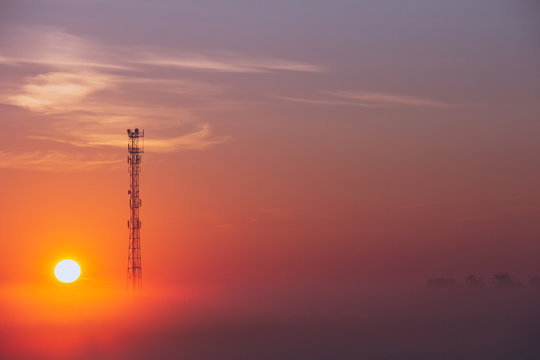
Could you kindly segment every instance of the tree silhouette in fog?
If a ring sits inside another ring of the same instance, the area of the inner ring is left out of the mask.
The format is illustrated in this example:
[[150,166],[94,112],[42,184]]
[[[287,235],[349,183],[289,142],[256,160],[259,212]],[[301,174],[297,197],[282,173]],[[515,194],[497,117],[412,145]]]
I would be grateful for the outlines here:
[[523,285],[518,281],[517,281],[508,273],[502,273],[498,274],[495,274],[492,280],[493,283],[495,287],[500,288],[513,288],[520,287]]
[[484,288],[485,286],[485,284],[483,280],[479,278],[478,278],[474,275],[468,275],[466,279],[466,286],[470,288]]

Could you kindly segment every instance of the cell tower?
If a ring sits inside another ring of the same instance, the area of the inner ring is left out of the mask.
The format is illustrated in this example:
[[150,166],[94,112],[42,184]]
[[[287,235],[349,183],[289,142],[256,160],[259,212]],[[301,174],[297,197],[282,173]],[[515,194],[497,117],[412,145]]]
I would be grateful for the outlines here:
[[129,138],[128,147],[129,154],[127,161],[129,166],[130,176],[130,189],[127,191],[130,196],[130,218],[128,222],[129,235],[128,273],[127,278],[128,286],[139,289],[142,285],[142,268],[141,259],[140,230],[141,226],[140,215],[141,200],[139,194],[140,189],[139,182],[140,167],[144,150],[144,129],[141,133],[137,128],[134,130],[128,129],[127,132]]

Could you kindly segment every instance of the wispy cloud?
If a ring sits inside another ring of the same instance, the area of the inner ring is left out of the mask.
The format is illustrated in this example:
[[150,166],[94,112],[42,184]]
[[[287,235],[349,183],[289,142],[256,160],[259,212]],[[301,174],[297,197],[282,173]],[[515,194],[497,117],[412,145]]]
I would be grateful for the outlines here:
[[93,93],[112,86],[111,78],[103,74],[86,72],[54,72],[38,75],[30,79],[17,94],[6,97],[5,102],[14,105],[26,108],[32,111],[43,112],[58,112],[73,111],[87,97]]
[[162,67],[175,67],[187,70],[240,73],[262,73],[276,71],[320,72],[325,71],[322,66],[306,62],[269,57],[258,58],[246,55],[227,52],[179,52],[166,48],[152,48],[121,46],[108,46],[86,38],[67,33],[62,29],[54,27],[30,27],[16,32],[18,38],[7,41],[0,59],[0,64],[13,64],[30,63],[53,67],[95,68],[105,70],[129,70],[136,71],[142,65],[148,65]]
[[199,54],[177,54],[173,56],[162,54],[154,54],[152,55],[147,55],[146,59],[138,60],[135,63],[157,66],[175,67],[192,70],[238,73],[262,73],[282,70],[289,71],[312,72],[322,72],[324,69],[320,66],[308,63],[269,58],[254,58],[231,55],[214,56]]
[[333,91],[325,91],[326,94],[337,97],[352,100],[359,103],[367,105],[392,106],[409,106],[432,107],[444,106],[448,104],[435,100],[422,97],[384,93],[361,91],[341,91],[335,90]]
[[304,98],[285,96],[277,96],[276,94],[275,98],[292,102],[308,104],[323,105],[335,105],[358,106],[366,106],[365,104],[351,101],[336,100],[328,99],[330,100],[318,99],[314,99]]
[[[172,152],[180,150],[201,150],[206,149],[214,145],[225,143],[233,139],[229,136],[217,136],[213,134],[208,124],[202,124],[194,131],[174,137],[157,137],[147,136],[143,143],[146,151],[158,153],[163,153]],[[103,133],[99,134],[86,132],[79,134],[70,138],[62,137],[38,136],[31,136],[32,139],[46,140],[55,142],[64,143],[79,147],[94,147],[105,146],[122,148],[126,148],[126,140],[125,135]]]
[[84,170],[93,169],[105,165],[120,164],[119,158],[107,157],[100,155],[91,157],[59,151],[42,151],[20,152],[14,152],[0,151],[0,168],[5,168],[29,170],[52,171],[61,171]]
[[150,138],[144,143],[151,151],[160,152],[172,152],[180,149],[191,150],[201,150],[206,149],[211,146],[228,142],[232,139],[230,136],[214,136],[211,132],[208,124],[203,124],[199,130],[191,133],[172,138],[168,138],[154,139]]
[[107,119],[107,123],[118,123],[123,119],[131,121],[135,118],[149,116],[161,118],[168,113],[175,113],[176,107],[155,106],[155,104],[145,104],[141,100],[130,97],[119,103],[115,97],[105,96],[90,98],[95,94],[105,90],[115,91],[115,95],[130,96],[129,92],[141,91],[195,98],[203,98],[217,96],[223,92],[218,86],[202,82],[180,79],[156,79],[141,77],[131,77],[93,71],[82,70],[69,72],[52,72],[40,74],[27,78],[24,85],[11,91],[12,95],[6,94],[0,94],[0,102],[25,108],[34,112],[54,114],[73,113],[77,112],[84,113],[77,116],[75,121],[86,123],[90,122],[92,115],[96,115],[100,119],[92,119],[97,122]]
[[404,95],[400,95],[385,93],[381,93],[362,91],[341,91],[336,90],[332,91],[320,91],[326,97],[320,97],[307,98],[284,96],[275,96],[273,97],[292,102],[320,105],[324,105],[370,107],[401,107],[405,106],[416,107],[438,107],[449,106],[449,104],[436,100],[420,97]]
[[35,27],[18,28],[4,36],[2,46],[2,56],[0,56],[0,64],[14,65],[23,64],[34,64],[64,69],[68,68],[125,69],[129,69],[126,65],[114,59],[116,54],[110,52],[108,48],[94,41],[68,33],[61,28],[45,26],[33,26]]

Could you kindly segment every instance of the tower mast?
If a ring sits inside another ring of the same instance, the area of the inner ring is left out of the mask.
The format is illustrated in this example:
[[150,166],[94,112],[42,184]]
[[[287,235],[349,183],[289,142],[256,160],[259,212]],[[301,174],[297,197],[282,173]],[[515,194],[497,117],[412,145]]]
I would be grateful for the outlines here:
[[[140,190],[139,181],[140,167],[144,150],[144,130],[141,131],[137,128],[133,130],[129,129],[127,131],[129,139],[128,146],[129,155],[127,160],[130,174],[130,188],[128,191],[130,198],[130,218],[128,222],[129,234],[128,272],[127,277],[128,286],[139,289],[142,285],[142,271],[141,256],[140,233],[141,224],[140,217],[140,213],[141,201],[139,191]],[[142,144],[139,142],[142,138]]]

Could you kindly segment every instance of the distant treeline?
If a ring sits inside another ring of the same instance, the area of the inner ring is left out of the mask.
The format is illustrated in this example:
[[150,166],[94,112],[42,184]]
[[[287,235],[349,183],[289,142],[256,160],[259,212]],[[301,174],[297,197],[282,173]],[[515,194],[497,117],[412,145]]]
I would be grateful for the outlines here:
[[508,273],[502,273],[500,274],[496,274],[490,279],[486,281],[473,275],[467,276],[465,280],[461,282],[451,278],[433,278],[427,280],[427,287],[432,288],[456,288],[460,287],[475,288],[485,288],[489,287],[500,288],[508,288],[531,287],[540,289],[540,276],[532,276],[526,284],[524,284],[518,280],[517,280]]

